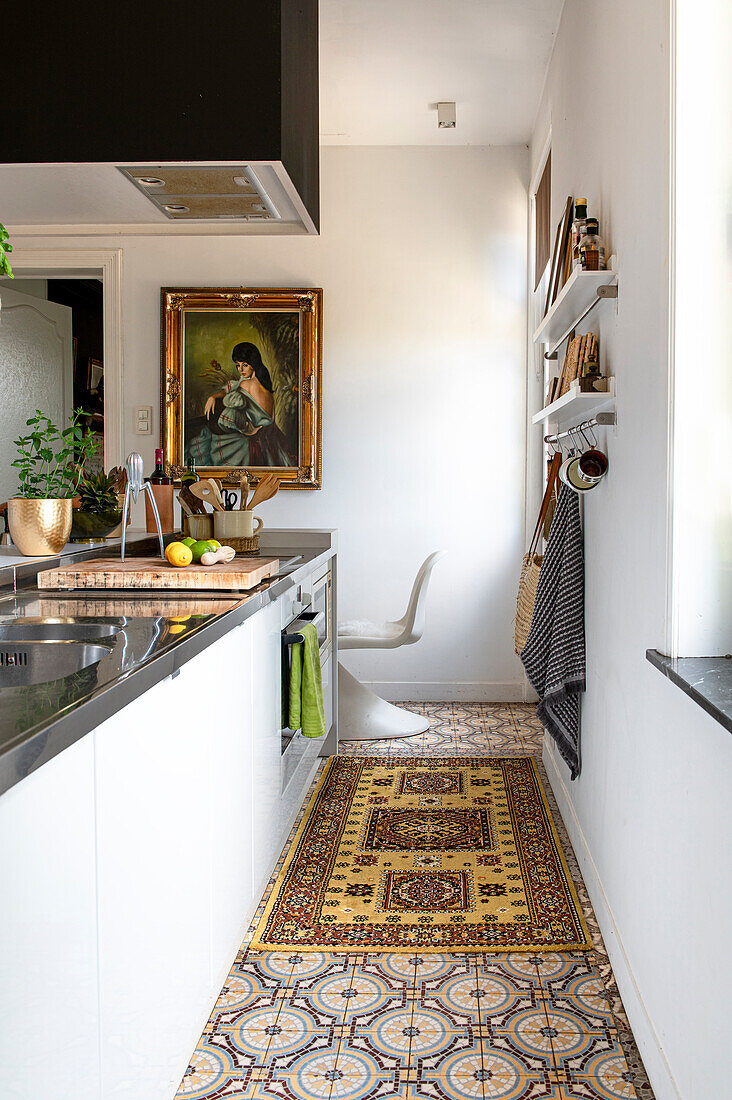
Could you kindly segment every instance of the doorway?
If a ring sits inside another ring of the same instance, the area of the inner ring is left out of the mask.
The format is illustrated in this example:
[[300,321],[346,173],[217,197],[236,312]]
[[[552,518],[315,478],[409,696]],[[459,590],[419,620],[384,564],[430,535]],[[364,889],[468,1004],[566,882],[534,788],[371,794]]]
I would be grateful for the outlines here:
[[[76,389],[73,362],[73,323],[71,337],[71,364],[69,376],[72,381],[72,388],[68,398],[69,410],[80,403],[86,409],[85,401],[78,402],[79,395],[88,394],[89,412],[103,416],[103,464],[105,470],[124,463],[122,379],[122,250],[91,248],[26,248],[21,240],[15,240],[12,261],[15,280],[0,279],[0,300],[9,302],[9,294],[34,292],[38,298],[38,288],[45,283],[52,288],[55,306],[72,311],[74,305],[67,302],[74,289],[68,284],[94,284],[101,289],[102,320],[101,325],[102,350],[101,355],[85,351],[90,342],[85,336],[82,342],[77,334],[77,367],[79,371],[79,390]],[[0,311],[0,329],[4,322]]]
[[0,499],[5,500],[16,492],[17,478],[11,464],[15,456],[15,440],[26,433],[27,420],[38,409],[61,429],[66,428],[72,409],[83,409],[82,425],[98,440],[98,453],[88,464],[95,473],[104,466],[104,382],[103,283],[99,278],[62,279],[35,277],[3,282],[1,294],[3,308],[0,314],[0,390],[4,395],[0,417]]

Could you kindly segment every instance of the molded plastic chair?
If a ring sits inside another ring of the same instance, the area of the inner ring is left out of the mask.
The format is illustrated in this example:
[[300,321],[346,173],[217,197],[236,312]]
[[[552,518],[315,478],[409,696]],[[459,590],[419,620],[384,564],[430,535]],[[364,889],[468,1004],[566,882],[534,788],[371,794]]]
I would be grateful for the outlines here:
[[[365,740],[395,738],[413,735],[425,731],[430,724],[421,716],[387,702],[362,684],[339,663],[338,736],[345,740]],[[415,579],[406,612],[400,620],[381,623],[362,620],[338,624],[338,645],[341,650],[374,648],[393,649],[419,641],[424,631],[427,590],[433,566],[445,555],[443,550],[431,554],[421,566]]]

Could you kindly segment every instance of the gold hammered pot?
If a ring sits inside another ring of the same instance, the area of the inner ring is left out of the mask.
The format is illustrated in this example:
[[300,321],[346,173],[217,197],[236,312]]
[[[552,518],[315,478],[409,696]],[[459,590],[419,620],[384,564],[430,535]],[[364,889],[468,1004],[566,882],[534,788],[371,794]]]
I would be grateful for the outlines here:
[[54,556],[59,554],[68,541],[72,523],[72,498],[40,498],[36,499],[12,498],[8,501],[7,510],[8,526],[13,543],[23,556]]

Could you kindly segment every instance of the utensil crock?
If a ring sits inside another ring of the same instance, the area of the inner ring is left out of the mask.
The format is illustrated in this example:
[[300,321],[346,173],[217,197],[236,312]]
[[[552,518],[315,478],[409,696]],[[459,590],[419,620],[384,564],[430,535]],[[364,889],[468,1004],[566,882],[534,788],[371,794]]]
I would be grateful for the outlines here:
[[231,511],[216,512],[213,517],[214,533],[217,540],[224,542],[231,538],[251,538],[259,533],[263,526],[263,521],[249,510],[241,511],[235,510]]

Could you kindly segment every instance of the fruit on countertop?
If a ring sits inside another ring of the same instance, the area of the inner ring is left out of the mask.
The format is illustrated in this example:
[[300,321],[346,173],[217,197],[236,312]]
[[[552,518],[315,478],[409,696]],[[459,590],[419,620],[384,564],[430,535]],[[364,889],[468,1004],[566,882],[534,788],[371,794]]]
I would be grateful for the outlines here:
[[165,554],[166,560],[172,565],[178,568],[182,568],[190,565],[193,559],[192,549],[181,542],[172,542],[166,547]]
[[190,536],[180,540],[182,544],[186,546],[191,547],[195,544],[197,540]]
[[223,563],[228,563],[232,561],[236,555],[236,551],[232,547],[226,546],[220,546],[217,550],[205,552],[200,559],[202,565],[207,566]]
[[197,540],[190,548],[192,552],[194,562],[198,563],[204,553],[216,550],[218,547],[213,544],[215,540]]

